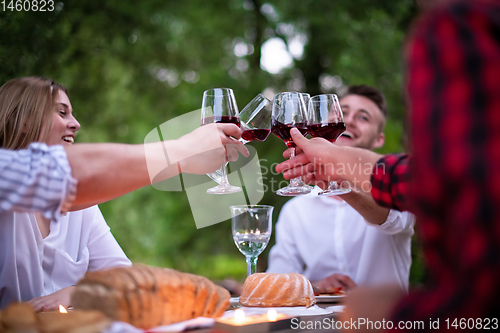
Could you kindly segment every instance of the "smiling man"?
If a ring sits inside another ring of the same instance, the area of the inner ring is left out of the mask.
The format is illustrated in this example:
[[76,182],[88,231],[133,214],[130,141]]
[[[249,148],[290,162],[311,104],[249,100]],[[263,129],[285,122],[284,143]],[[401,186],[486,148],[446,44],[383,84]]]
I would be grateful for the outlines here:
[[387,114],[387,107],[384,95],[377,89],[364,85],[350,86],[346,95],[340,99],[340,103],[344,117],[346,127],[346,131],[335,141],[338,145],[362,148],[372,150],[383,146],[385,139],[384,131]]
[[[396,283],[404,290],[408,289],[411,260],[411,237],[413,233],[414,218],[411,214],[381,207],[374,202],[370,193],[353,191],[340,197],[331,197],[311,195],[294,198],[283,207],[276,228],[276,244],[270,251],[268,272],[281,273],[297,272],[303,274],[310,280],[317,291],[323,292],[340,287],[347,290],[359,285],[375,285],[389,283]],[[346,94],[339,100],[344,116],[346,130],[337,140],[335,144],[372,150],[383,146],[385,138],[383,133],[387,115],[387,107],[384,95],[377,89],[364,85],[350,86]]]

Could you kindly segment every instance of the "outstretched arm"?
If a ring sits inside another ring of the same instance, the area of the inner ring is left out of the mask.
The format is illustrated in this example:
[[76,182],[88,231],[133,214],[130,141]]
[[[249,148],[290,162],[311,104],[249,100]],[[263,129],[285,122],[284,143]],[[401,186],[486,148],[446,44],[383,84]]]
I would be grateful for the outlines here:
[[241,135],[241,131],[235,124],[210,124],[198,128],[192,132],[176,140],[165,141],[138,145],[116,144],[109,143],[97,144],[76,144],[65,149],[72,171],[72,176],[78,180],[77,193],[71,209],[76,210],[109,200],[152,183],[170,178],[181,172],[197,174],[204,174],[214,171],[222,165],[225,159],[236,160],[239,152],[248,155],[248,150],[237,140]]

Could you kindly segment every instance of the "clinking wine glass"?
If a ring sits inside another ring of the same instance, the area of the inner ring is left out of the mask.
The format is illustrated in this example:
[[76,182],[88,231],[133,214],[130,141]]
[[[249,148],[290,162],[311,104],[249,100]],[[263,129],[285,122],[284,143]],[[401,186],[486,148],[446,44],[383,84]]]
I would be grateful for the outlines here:
[[[242,130],[242,136],[239,141],[245,144],[249,142],[265,141],[270,133],[271,127],[272,102],[262,94],[258,94],[244,107],[240,113],[240,126]],[[214,172],[207,174],[211,179],[219,183],[220,183],[222,175],[220,168]]]
[[[232,89],[226,88],[215,88],[205,91],[203,94],[201,117],[201,125],[212,123],[233,123],[239,126],[240,122],[239,112]],[[208,189],[206,193],[213,194],[225,194],[234,193],[242,191],[241,187],[230,185],[227,176],[226,162],[220,168],[221,180],[218,186]]]
[[[291,158],[295,157],[295,144],[292,139],[290,133],[291,128],[295,127],[304,135],[308,133],[307,126],[307,111],[302,94],[298,92],[286,92],[275,95],[273,100],[272,121],[271,132],[284,141],[287,146],[291,151]],[[307,194],[311,192],[311,187],[303,183],[300,178],[292,178],[288,186],[277,190],[276,194],[283,196],[293,196]]]
[[239,140],[245,144],[254,141],[265,141],[270,133],[271,127],[272,106],[272,102],[262,94],[257,94],[245,107],[240,113],[240,119],[241,121],[240,126],[242,129],[242,138]]
[[245,255],[247,264],[247,277],[256,272],[256,267],[258,256],[263,252],[267,245],[271,236],[272,230],[272,215],[274,207],[263,205],[238,205],[230,207],[232,219],[232,231],[233,239],[240,252]]
[[[334,94],[324,94],[315,96],[310,99],[308,111],[308,132],[313,137],[321,137],[333,143],[346,129],[341,108],[337,96]],[[352,191],[348,188],[343,188],[338,185],[336,181],[330,181],[327,189],[319,193],[319,195],[343,195]]]

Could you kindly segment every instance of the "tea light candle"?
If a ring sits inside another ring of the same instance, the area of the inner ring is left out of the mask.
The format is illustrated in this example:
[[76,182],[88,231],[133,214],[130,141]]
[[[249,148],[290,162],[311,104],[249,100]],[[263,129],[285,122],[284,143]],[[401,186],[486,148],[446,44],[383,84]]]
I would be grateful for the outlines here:
[[288,317],[284,314],[278,313],[274,310],[270,310],[265,314],[258,315],[246,316],[242,309],[236,309],[233,317],[229,318],[218,318],[217,321],[230,325],[239,326],[253,324],[257,323],[272,322],[283,319]]

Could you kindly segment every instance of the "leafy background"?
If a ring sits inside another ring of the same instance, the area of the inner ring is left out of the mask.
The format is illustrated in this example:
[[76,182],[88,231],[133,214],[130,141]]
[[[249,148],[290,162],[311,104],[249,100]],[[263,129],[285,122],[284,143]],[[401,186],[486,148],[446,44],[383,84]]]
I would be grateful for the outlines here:
[[[364,83],[380,88],[387,96],[390,114],[386,129],[386,144],[379,152],[388,153],[405,151],[405,112],[403,85],[402,49],[404,38],[417,11],[414,2],[409,0],[286,0],[188,0],[184,1],[160,0],[137,1],[127,0],[56,1],[54,12],[0,11],[0,83],[19,76],[35,75],[49,77],[68,87],[75,114],[82,126],[76,142],[105,142],[142,143],[146,134],[160,124],[179,115],[200,108],[202,91],[215,87],[230,87],[234,90],[240,109],[257,94],[293,90],[307,91],[312,94],[341,92],[347,85]],[[244,259],[232,241],[229,221],[197,230],[185,194],[177,192],[163,192],[147,187],[100,205],[101,209],[116,238],[132,261],[174,268],[203,275],[215,280],[230,278],[242,281],[246,271]],[[303,45],[288,68],[274,74],[261,69],[262,46],[272,38],[280,38],[292,52],[297,45]],[[280,140],[271,136],[266,142],[255,144],[265,170],[271,170],[272,164],[281,162],[284,146]],[[414,246],[411,282],[414,286],[422,281],[424,272],[418,240],[414,237]],[[286,200],[269,190],[261,203],[275,206],[274,222]],[[265,175],[270,189],[283,180],[280,175],[270,172]],[[265,270],[268,252],[274,239],[259,259],[259,270]]]

